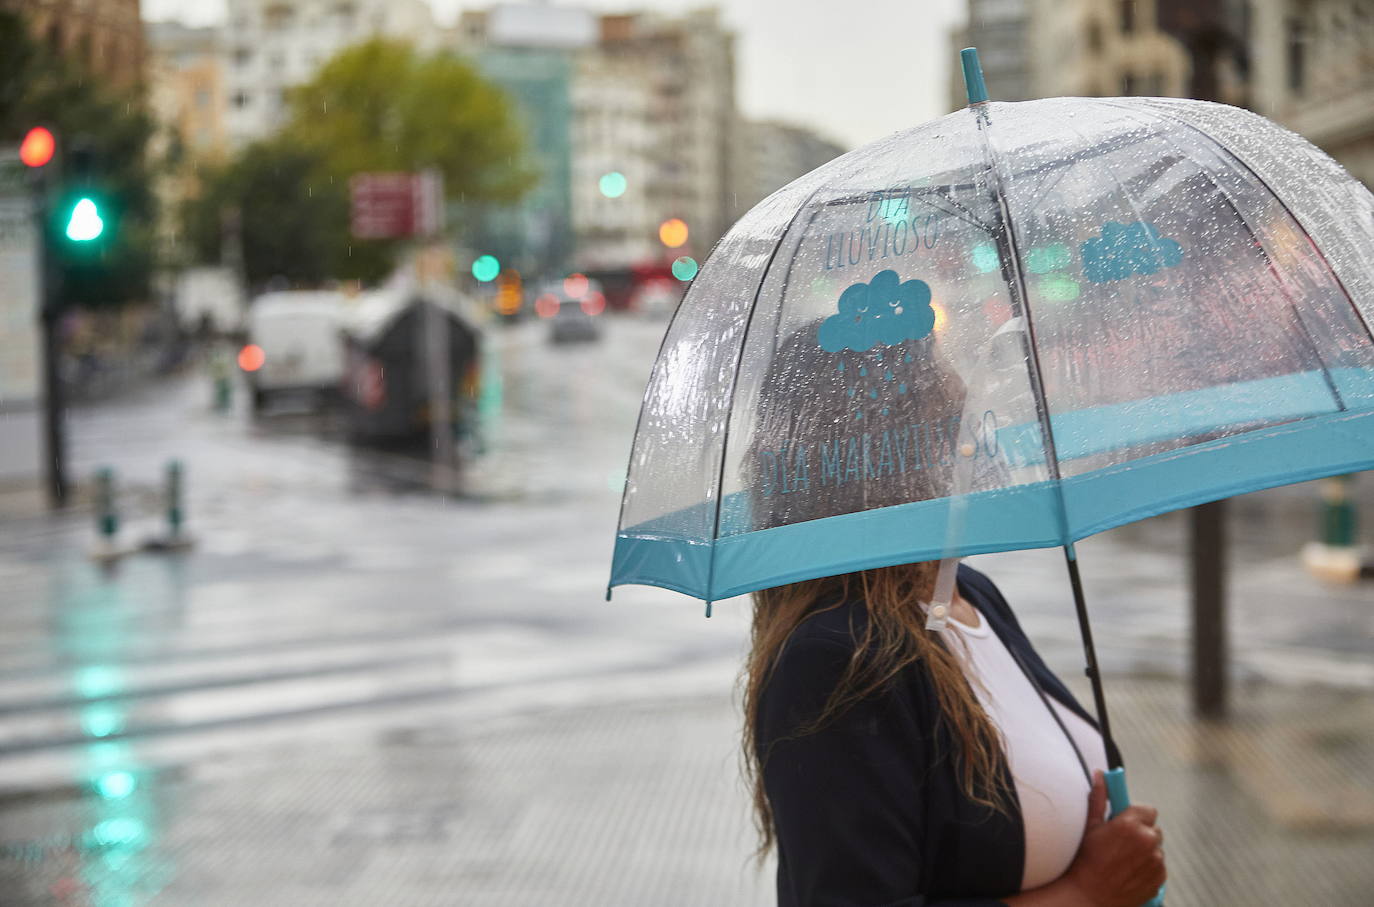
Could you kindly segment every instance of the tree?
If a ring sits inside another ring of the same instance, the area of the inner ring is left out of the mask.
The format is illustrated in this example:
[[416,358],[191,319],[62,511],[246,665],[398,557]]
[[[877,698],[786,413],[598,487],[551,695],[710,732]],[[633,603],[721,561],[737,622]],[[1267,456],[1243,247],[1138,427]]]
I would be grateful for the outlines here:
[[183,230],[196,261],[219,262],[225,230],[237,229],[241,240],[244,272],[249,286],[259,288],[278,278],[292,285],[315,285],[334,277],[358,277],[371,280],[381,276],[387,271],[389,246],[354,243],[348,235],[349,203],[346,185],[328,174],[316,154],[279,138],[248,145],[233,163],[217,171],[203,171],[203,193],[185,204],[182,213]]
[[422,57],[405,44],[377,39],[347,49],[330,60],[311,81],[290,93],[290,118],[282,136],[316,152],[338,179],[369,171],[410,171],[434,166],[443,172],[448,197],[475,202],[507,202],[516,200],[533,184],[533,174],[522,162],[522,137],[507,97],[462,60],[446,53]]
[[345,50],[324,65],[312,81],[291,91],[287,123],[277,135],[246,148],[230,166],[203,174],[203,193],[183,208],[183,226],[196,259],[207,263],[219,260],[223,219],[228,212],[239,212],[245,274],[250,286],[260,286],[277,276],[296,284],[312,284],[331,278],[356,278],[371,282],[385,275],[396,253],[397,242],[356,240],[349,234],[348,185],[352,174],[373,171],[414,171],[434,166],[444,174],[446,194],[451,199],[506,201],[517,199],[532,183],[532,173],[521,164],[522,140],[506,98],[465,63],[449,55],[423,56],[401,43],[375,40]]
[[59,153],[69,158],[78,144],[85,146],[95,164],[93,189],[101,196],[102,212],[111,218],[107,237],[96,256],[61,239],[63,225],[50,222],[48,238],[64,277],[58,287],[60,304],[105,305],[146,298],[154,265],[156,207],[146,148],[154,128],[137,91],[116,92],[87,77],[73,64],[56,56],[30,39],[26,23],[14,14],[0,10],[0,138],[16,142],[31,125],[45,124],[58,135]]

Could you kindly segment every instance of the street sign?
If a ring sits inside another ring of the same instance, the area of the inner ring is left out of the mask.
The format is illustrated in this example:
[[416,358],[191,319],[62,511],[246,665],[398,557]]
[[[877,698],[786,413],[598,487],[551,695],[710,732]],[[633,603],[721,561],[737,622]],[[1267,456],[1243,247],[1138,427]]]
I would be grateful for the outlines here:
[[433,236],[443,229],[443,186],[441,174],[433,169],[417,173],[357,173],[350,179],[351,212],[350,223],[352,235],[358,239],[383,239]]

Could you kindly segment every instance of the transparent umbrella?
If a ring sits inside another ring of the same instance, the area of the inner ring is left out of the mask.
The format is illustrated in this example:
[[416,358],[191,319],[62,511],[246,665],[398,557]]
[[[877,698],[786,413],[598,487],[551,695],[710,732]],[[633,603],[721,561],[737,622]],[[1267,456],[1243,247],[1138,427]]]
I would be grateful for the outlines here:
[[[1077,579],[1073,542],[1132,520],[1264,488],[1374,466],[1374,195],[1313,145],[1255,114],[1215,103],[1155,98],[1059,98],[1016,103],[988,103],[973,53],[965,52],[971,106],[844,155],[771,195],[740,220],[705,261],[666,335],[647,388],[631,457],[610,582],[668,587],[710,601],[778,584],[894,564],[1032,547],[1065,547],[1091,665],[1091,640]],[[1100,685],[1093,670],[1099,718],[1110,742]]]

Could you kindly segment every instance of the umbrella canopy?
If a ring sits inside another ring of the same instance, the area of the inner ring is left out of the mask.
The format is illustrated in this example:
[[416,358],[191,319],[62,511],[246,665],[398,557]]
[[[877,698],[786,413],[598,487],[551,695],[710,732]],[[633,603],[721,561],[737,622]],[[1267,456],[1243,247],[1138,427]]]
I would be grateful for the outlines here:
[[632,451],[610,583],[665,586],[709,601],[788,582],[894,564],[1021,548],[1059,546],[1137,519],[1262,488],[1374,467],[1374,196],[1320,150],[1259,116],[1223,105],[1183,100],[1062,98],[1027,102],[978,104],[849,153],[776,192],[746,215],[719,243],[677,310],[650,378]]

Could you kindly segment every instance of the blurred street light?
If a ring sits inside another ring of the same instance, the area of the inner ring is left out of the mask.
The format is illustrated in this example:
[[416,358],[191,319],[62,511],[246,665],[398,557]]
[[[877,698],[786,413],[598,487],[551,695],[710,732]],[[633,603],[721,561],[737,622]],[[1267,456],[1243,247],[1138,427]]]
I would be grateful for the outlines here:
[[665,221],[660,225],[659,232],[660,239],[668,248],[679,248],[687,242],[689,235],[688,225],[681,218],[672,218]]
[[674,277],[683,282],[687,282],[693,279],[698,272],[699,266],[695,259],[689,256],[682,256],[674,261],[671,268]]
[[628,184],[625,175],[618,171],[611,171],[601,176],[599,182],[599,189],[603,196],[612,199],[621,197],[627,189]]
[[67,238],[76,242],[86,242],[96,239],[103,233],[104,224],[95,201],[87,196],[79,199],[73,208],[65,232]]
[[500,272],[501,268],[500,262],[494,255],[484,254],[475,259],[472,265],[471,272],[475,279],[484,283],[494,280]]
[[518,313],[521,307],[523,299],[523,280],[518,271],[511,270],[500,274],[497,283],[497,293],[495,303],[499,315],[512,316]]
[[29,130],[22,142],[20,149],[20,159],[27,166],[31,168],[43,167],[51,161],[55,152],[55,139],[51,131],[43,127],[34,127]]

